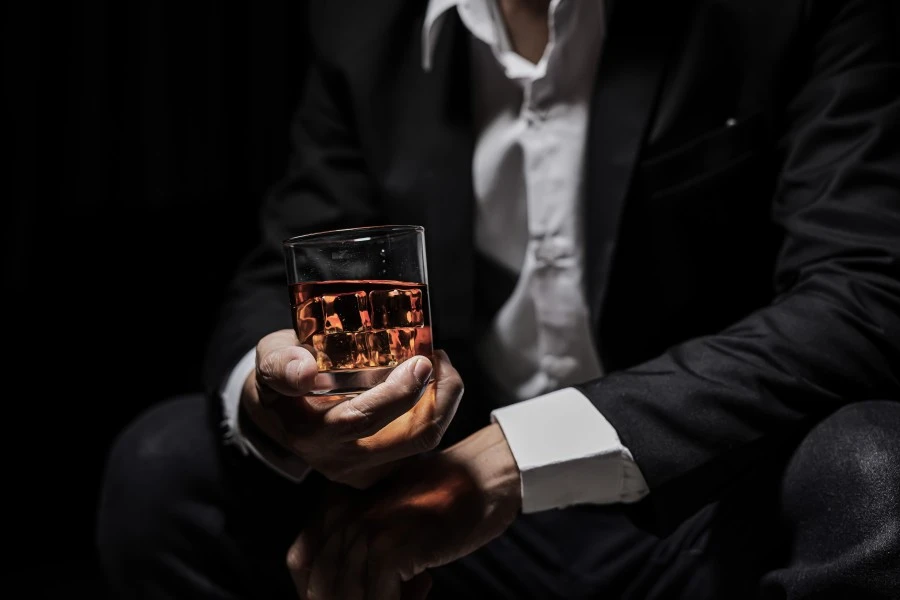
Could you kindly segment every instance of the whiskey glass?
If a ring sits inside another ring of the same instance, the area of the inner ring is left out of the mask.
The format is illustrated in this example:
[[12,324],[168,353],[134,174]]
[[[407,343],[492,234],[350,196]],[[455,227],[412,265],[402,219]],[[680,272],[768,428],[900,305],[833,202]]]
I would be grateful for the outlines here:
[[360,393],[384,381],[394,367],[419,354],[432,359],[433,352],[424,228],[416,225],[385,225],[318,232],[288,238],[282,242],[293,326],[300,343],[316,356],[319,374],[311,394],[344,397]]

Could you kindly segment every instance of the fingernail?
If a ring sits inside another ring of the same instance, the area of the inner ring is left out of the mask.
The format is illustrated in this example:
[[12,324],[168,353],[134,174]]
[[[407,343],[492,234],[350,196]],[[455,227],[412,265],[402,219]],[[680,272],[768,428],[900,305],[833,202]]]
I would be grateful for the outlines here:
[[302,367],[303,363],[303,359],[292,359],[286,366],[286,371],[289,373],[294,372],[298,372]]
[[430,362],[426,359],[422,358],[418,358],[413,368],[413,373],[420,384],[425,385],[433,372],[433,368]]
[[291,360],[286,367],[287,372],[299,375],[303,371],[305,367],[305,363],[309,360],[307,357],[302,357]]

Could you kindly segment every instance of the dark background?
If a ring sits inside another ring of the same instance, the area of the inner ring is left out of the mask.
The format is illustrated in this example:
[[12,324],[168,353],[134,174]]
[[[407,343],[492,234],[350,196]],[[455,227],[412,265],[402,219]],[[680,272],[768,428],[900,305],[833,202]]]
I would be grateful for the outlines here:
[[288,123],[301,87],[307,56],[308,23],[305,0],[253,2],[106,2],[56,3],[36,1],[3,4],[0,31],[2,42],[2,143],[6,147],[0,201],[3,253],[0,335],[6,351],[0,376],[3,406],[2,539],[5,551],[3,591],[23,598],[104,597],[103,581],[97,568],[93,537],[98,488],[107,451],[117,432],[142,410],[172,394],[200,389],[199,364],[220,295],[237,260],[255,241],[256,206],[284,169],[289,151]]
[[54,3],[46,1],[4,3],[2,21],[3,144],[6,148],[2,181],[3,282],[2,305],[4,434],[3,529],[5,592],[23,598],[105,596],[93,545],[94,516],[105,454],[118,431],[141,410],[171,394],[200,389],[199,362],[223,286],[241,254],[255,241],[256,206],[285,167],[289,149],[288,123],[300,89],[306,60],[307,19],[305,1],[230,2],[110,2]]

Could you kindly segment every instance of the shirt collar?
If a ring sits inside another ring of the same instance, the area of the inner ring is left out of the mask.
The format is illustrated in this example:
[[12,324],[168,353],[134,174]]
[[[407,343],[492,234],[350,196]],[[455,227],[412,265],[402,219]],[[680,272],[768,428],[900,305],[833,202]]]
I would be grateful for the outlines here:
[[435,48],[447,14],[452,9],[457,9],[465,25],[476,37],[489,44],[495,43],[497,36],[495,18],[492,12],[492,0],[429,0],[423,25],[422,36],[422,67],[426,72],[431,69]]
[[422,29],[422,68],[427,72],[431,69],[434,50],[447,13],[452,8],[458,5],[461,0],[429,0]]

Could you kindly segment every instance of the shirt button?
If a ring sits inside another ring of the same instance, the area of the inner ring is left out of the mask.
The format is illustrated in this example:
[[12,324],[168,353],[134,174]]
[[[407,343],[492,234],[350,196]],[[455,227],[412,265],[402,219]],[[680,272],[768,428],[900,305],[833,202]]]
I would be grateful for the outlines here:
[[546,268],[553,266],[555,257],[551,246],[545,242],[539,242],[534,249],[534,255],[538,268]]
[[525,108],[522,113],[525,121],[529,127],[534,127],[546,120],[548,115],[546,111],[539,110],[531,108]]
[[573,256],[572,250],[567,244],[553,237],[547,237],[536,242],[534,251],[536,260],[540,264],[546,264],[551,265],[565,258]]
[[568,375],[574,371],[577,366],[577,361],[574,357],[546,355],[541,358],[540,363],[542,370],[551,377],[557,380],[564,380]]

